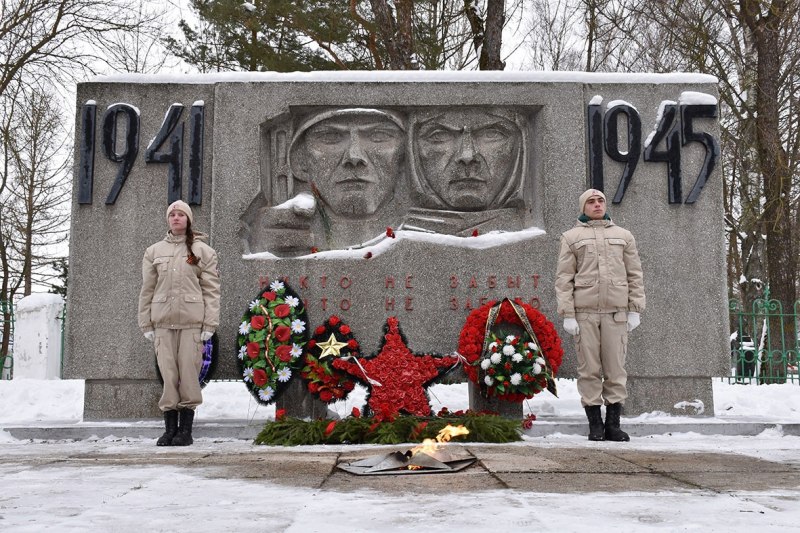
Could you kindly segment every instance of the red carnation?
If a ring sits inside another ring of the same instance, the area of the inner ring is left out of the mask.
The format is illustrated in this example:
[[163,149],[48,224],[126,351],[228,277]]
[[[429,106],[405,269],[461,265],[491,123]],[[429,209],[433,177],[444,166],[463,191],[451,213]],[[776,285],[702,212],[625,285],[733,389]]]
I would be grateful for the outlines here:
[[287,344],[282,345],[278,345],[275,351],[277,357],[283,362],[287,362],[291,361],[292,357],[291,352],[292,347]]
[[363,257],[366,259],[368,259],[372,258],[373,255],[372,252],[369,251],[365,253]]
[[307,348],[311,349],[312,348],[317,345],[315,339],[310,339],[307,344]]
[[328,436],[334,431],[336,425],[336,421],[331,421],[328,425],[325,430],[325,435]]
[[472,233],[473,238],[474,237],[476,237],[480,234],[479,233],[478,229],[474,229]]
[[308,388],[310,392],[315,393],[317,393],[319,389],[319,385],[317,383],[313,382],[312,382],[308,384]]
[[358,342],[354,339],[350,339],[347,344],[348,348],[349,348],[352,350],[357,350],[359,346]]
[[282,304],[275,307],[274,312],[275,315],[280,318],[283,318],[289,315],[291,311],[291,307],[287,304]]
[[335,326],[340,323],[340,320],[338,316],[334,315],[333,315],[329,317],[328,321],[331,326]]
[[326,390],[324,390],[319,392],[319,396],[320,400],[324,402],[328,402],[332,400],[333,396],[330,391]]
[[318,326],[315,330],[315,335],[322,335],[325,333],[326,329],[324,326]]
[[253,382],[256,386],[260,387],[264,386],[267,382],[267,375],[264,369],[255,369],[252,376]]
[[263,298],[269,301],[273,301],[277,297],[276,293],[271,291],[267,291],[262,294]]
[[351,333],[351,330],[349,326],[345,324],[339,328],[340,333],[344,335],[347,335]]
[[251,327],[255,330],[261,330],[265,326],[266,322],[266,317],[259,315],[254,315],[251,319]]
[[353,390],[355,386],[354,382],[350,381],[345,381],[342,385],[343,388],[348,391],[352,391]]
[[286,342],[291,336],[291,328],[282,325],[277,327],[274,332],[275,339],[281,342]]
[[391,238],[395,238],[396,237],[394,232],[392,228],[391,227],[387,227],[386,229],[386,233],[387,237]]
[[487,370],[487,374],[490,375],[495,375],[496,372],[494,368],[490,368]]
[[259,356],[260,350],[260,344],[257,342],[248,342],[247,345],[247,354],[251,359],[255,359]]
[[318,252],[320,250],[316,247],[311,247],[311,253],[314,254]]
[[351,416],[352,416],[355,418],[360,418],[361,414],[360,410],[356,407],[353,407],[351,412]]
[[512,366],[510,363],[506,362],[504,365],[504,368],[507,370],[511,370]]
[[286,409],[276,409],[275,419],[279,421],[284,419],[286,416]]

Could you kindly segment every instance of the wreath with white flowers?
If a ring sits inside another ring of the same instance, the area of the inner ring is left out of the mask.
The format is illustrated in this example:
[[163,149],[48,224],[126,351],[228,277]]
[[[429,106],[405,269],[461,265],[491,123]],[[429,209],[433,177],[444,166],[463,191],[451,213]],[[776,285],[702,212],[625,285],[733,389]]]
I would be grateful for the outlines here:
[[471,381],[479,386],[484,396],[497,398],[511,402],[520,402],[546,389],[556,394],[554,378],[563,359],[563,350],[560,339],[554,326],[541,312],[529,305],[512,301],[507,298],[500,302],[491,302],[471,312],[461,332],[459,343],[459,352],[464,358],[464,370]]
[[268,290],[261,290],[250,303],[239,327],[238,344],[238,366],[244,382],[251,393],[259,403],[267,405],[274,402],[285,389],[295,372],[301,366],[303,349],[308,339],[307,314],[301,300],[295,292],[283,282],[275,280],[271,283]]

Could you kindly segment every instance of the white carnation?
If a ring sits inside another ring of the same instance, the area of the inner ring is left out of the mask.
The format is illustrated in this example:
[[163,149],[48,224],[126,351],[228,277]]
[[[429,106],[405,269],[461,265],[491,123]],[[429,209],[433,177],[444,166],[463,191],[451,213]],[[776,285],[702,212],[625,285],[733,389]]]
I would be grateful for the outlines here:
[[518,353],[514,353],[511,358],[512,360],[513,361],[517,363],[521,362],[523,359],[523,355]]
[[511,345],[505,345],[502,350],[503,354],[507,356],[510,356],[516,352],[515,347]]
[[492,385],[494,381],[492,377],[487,375],[487,376],[484,377],[484,381],[487,386],[491,386]]
[[510,376],[510,383],[513,385],[518,385],[521,381],[522,377],[520,373],[515,373]]
[[535,363],[532,368],[533,375],[534,374],[540,374],[542,371],[542,366],[540,365],[541,364]]
[[488,359],[483,359],[480,364],[480,365],[483,370],[487,370],[491,365],[491,361]]
[[545,365],[545,361],[543,358],[539,357],[537,357],[534,362],[538,364],[543,366]]
[[502,361],[502,357],[500,353],[493,353],[490,358],[491,363],[494,364],[498,364]]

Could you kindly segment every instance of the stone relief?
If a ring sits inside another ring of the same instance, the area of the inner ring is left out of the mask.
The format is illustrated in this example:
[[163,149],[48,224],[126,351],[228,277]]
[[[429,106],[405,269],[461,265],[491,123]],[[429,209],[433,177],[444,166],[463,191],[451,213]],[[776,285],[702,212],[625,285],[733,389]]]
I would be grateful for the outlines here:
[[262,188],[242,217],[241,235],[246,253],[269,252],[280,257],[304,255],[316,250],[331,250],[357,246],[384,235],[387,227],[463,236],[471,235],[473,231],[520,230],[531,200],[526,199],[526,178],[530,164],[529,119],[524,109],[507,107],[438,107],[426,109],[331,108],[301,112],[297,110],[262,125]]

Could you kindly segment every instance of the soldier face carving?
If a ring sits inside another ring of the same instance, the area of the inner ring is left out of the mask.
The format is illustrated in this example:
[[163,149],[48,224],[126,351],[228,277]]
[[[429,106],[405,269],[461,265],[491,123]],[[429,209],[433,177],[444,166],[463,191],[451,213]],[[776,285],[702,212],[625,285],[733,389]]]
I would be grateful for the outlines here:
[[449,110],[428,119],[419,124],[415,141],[418,161],[422,177],[445,204],[452,209],[470,211],[485,209],[491,205],[506,184],[513,179],[521,146],[521,134],[518,126],[506,116],[491,111],[472,108],[465,110]]
[[297,161],[294,155],[292,165],[302,167],[303,171],[317,189],[319,195],[332,211],[340,216],[361,217],[372,215],[392,196],[396,180],[401,171],[405,148],[405,134],[398,124],[383,113],[377,111],[363,114],[350,113],[335,115],[311,125],[304,133],[303,147],[297,155],[306,161]]

